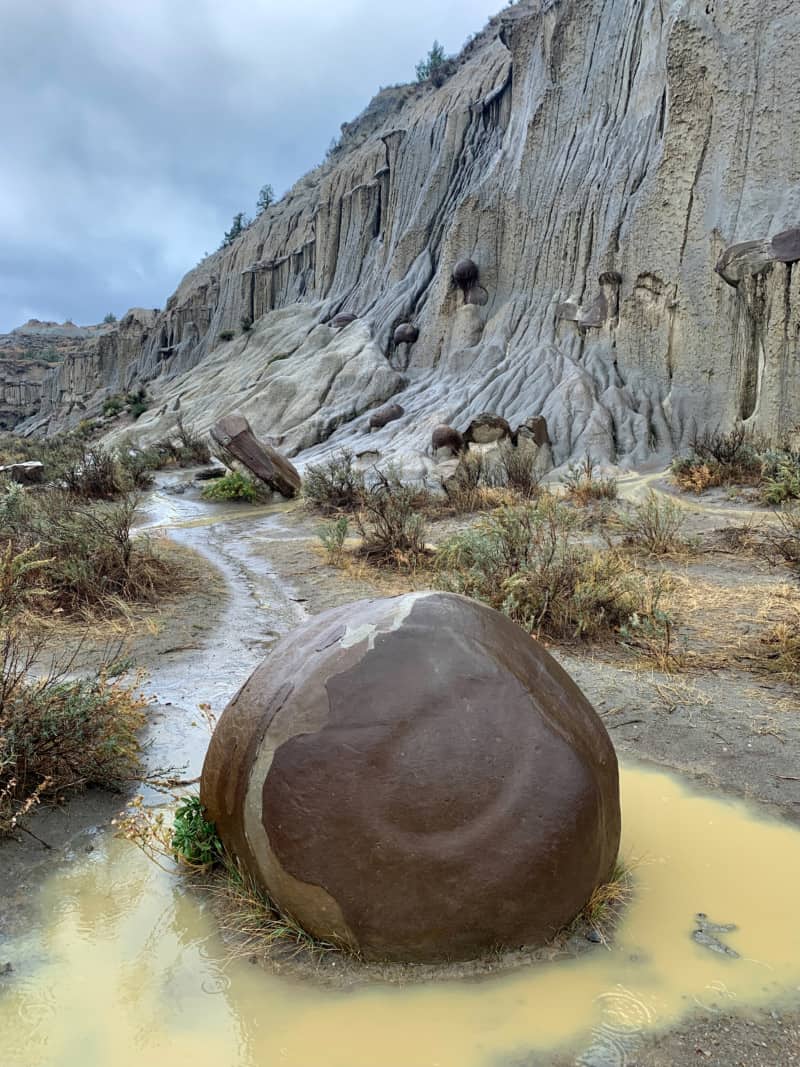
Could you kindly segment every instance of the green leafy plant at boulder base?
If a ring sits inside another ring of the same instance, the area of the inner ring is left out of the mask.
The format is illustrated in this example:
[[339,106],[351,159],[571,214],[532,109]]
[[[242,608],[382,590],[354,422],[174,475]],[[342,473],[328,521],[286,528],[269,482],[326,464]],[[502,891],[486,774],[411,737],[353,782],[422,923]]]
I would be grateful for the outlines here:
[[221,861],[223,857],[223,846],[216,832],[215,825],[207,820],[198,795],[182,798],[177,807],[174,820],[171,846],[176,857],[181,861],[193,867],[208,867]]
[[217,336],[219,341],[223,342],[227,342],[231,340],[236,336],[234,330],[229,329],[225,329],[220,331]]
[[241,501],[249,503],[256,503],[263,499],[264,493],[252,479],[236,471],[232,471],[223,477],[208,483],[201,492],[204,500],[219,502],[224,501]]

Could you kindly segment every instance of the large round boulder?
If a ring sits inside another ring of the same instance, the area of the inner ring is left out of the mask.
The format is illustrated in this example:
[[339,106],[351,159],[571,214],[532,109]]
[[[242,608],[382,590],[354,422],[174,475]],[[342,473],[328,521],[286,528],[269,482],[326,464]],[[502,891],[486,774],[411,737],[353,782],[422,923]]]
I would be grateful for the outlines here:
[[370,430],[383,428],[391,422],[400,419],[405,413],[404,407],[396,403],[392,403],[381,408],[374,412],[370,417],[368,421],[368,429]]
[[477,284],[479,277],[479,269],[476,263],[468,257],[458,261],[453,269],[452,277],[455,285],[465,291]]
[[284,638],[229,704],[216,728],[202,772],[201,799],[227,848],[285,912],[316,937],[350,946],[368,958],[416,961],[471,958],[493,947],[543,943],[576,916],[597,886],[610,878],[618,852],[620,829],[617,760],[605,728],[582,692],[539,643],[500,613],[459,595],[431,592],[356,603],[317,616]]

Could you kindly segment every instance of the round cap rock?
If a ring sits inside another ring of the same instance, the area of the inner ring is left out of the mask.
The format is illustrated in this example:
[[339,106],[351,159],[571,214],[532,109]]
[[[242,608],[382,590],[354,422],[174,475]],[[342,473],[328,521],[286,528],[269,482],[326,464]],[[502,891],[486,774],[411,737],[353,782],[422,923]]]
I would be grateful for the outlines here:
[[479,276],[479,270],[477,265],[472,259],[463,259],[457,262],[453,270],[453,279],[455,283],[463,289],[469,289],[477,283]]
[[587,699],[544,648],[502,614],[459,595],[433,592],[356,603],[319,615],[283,639],[230,703],[215,730],[202,774],[201,799],[227,848],[285,911],[316,937],[347,944],[369,958],[415,961],[470,958],[494,947],[542,943],[575,917],[596,887],[610,877],[618,854],[620,827],[617,762],[609,737]]

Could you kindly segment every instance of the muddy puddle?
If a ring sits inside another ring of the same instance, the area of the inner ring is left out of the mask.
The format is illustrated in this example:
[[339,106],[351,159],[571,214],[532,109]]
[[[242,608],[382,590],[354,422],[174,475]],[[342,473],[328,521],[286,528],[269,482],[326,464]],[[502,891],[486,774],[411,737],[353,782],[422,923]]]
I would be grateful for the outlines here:
[[[40,890],[40,923],[0,939],[0,1064],[4,1067],[137,1067],[144,1062],[196,1067],[534,1067],[559,1061],[589,1067],[631,1067],[640,1040],[701,1008],[705,1015],[796,1002],[800,997],[800,926],[795,919],[800,870],[800,833],[787,824],[765,819],[743,803],[702,794],[671,775],[631,763],[622,767],[623,854],[634,866],[635,891],[611,946],[598,945],[578,958],[544,963],[478,979],[398,986],[372,984],[343,990],[263,969],[231,951],[218,935],[210,908],[174,876],[150,863],[134,846],[107,835],[94,837],[94,849],[55,870]],[[145,524],[170,528],[171,537],[206,554],[226,575],[232,592],[216,639],[199,649],[178,650],[152,673],[152,688],[164,706],[154,723],[150,762],[182,762],[187,774],[197,774],[208,737],[196,723],[198,702],[219,710],[281,632],[303,619],[304,605],[265,563],[270,540],[291,538],[278,510],[200,513],[197,503],[155,492]]]
[[218,1066],[284,1064],[296,1067],[478,1067],[549,1062],[536,1057],[558,1047],[570,1047],[575,1063],[597,1067],[634,1062],[637,1040],[651,1029],[665,1027],[699,1006],[708,1012],[780,1002],[800,990],[800,927],[793,920],[800,877],[800,833],[780,823],[758,819],[743,804],[700,795],[665,773],[629,766],[623,769],[624,854],[636,858],[635,894],[610,948],[601,946],[578,960],[541,964],[498,977],[423,985],[363,987],[344,993],[268,972],[230,954],[217,935],[207,908],[125,841],[107,840],[90,855],[53,876],[42,890],[42,927],[3,946],[15,969],[0,981],[0,1045],[4,1067],[122,1067],[143,1062]]

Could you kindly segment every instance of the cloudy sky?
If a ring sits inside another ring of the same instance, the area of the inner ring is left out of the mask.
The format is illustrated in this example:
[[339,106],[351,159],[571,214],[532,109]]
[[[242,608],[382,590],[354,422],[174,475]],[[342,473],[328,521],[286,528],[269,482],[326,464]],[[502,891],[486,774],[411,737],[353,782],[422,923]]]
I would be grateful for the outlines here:
[[357,0],[0,0],[0,333],[31,318],[98,322],[109,310],[120,316],[132,305],[162,307],[183,274],[217,246],[235,211],[253,212],[259,188],[269,181],[278,195],[320,161],[342,122],[356,117],[379,87],[413,79],[415,64],[437,38],[453,53],[503,5],[503,0],[405,0],[398,4]]

